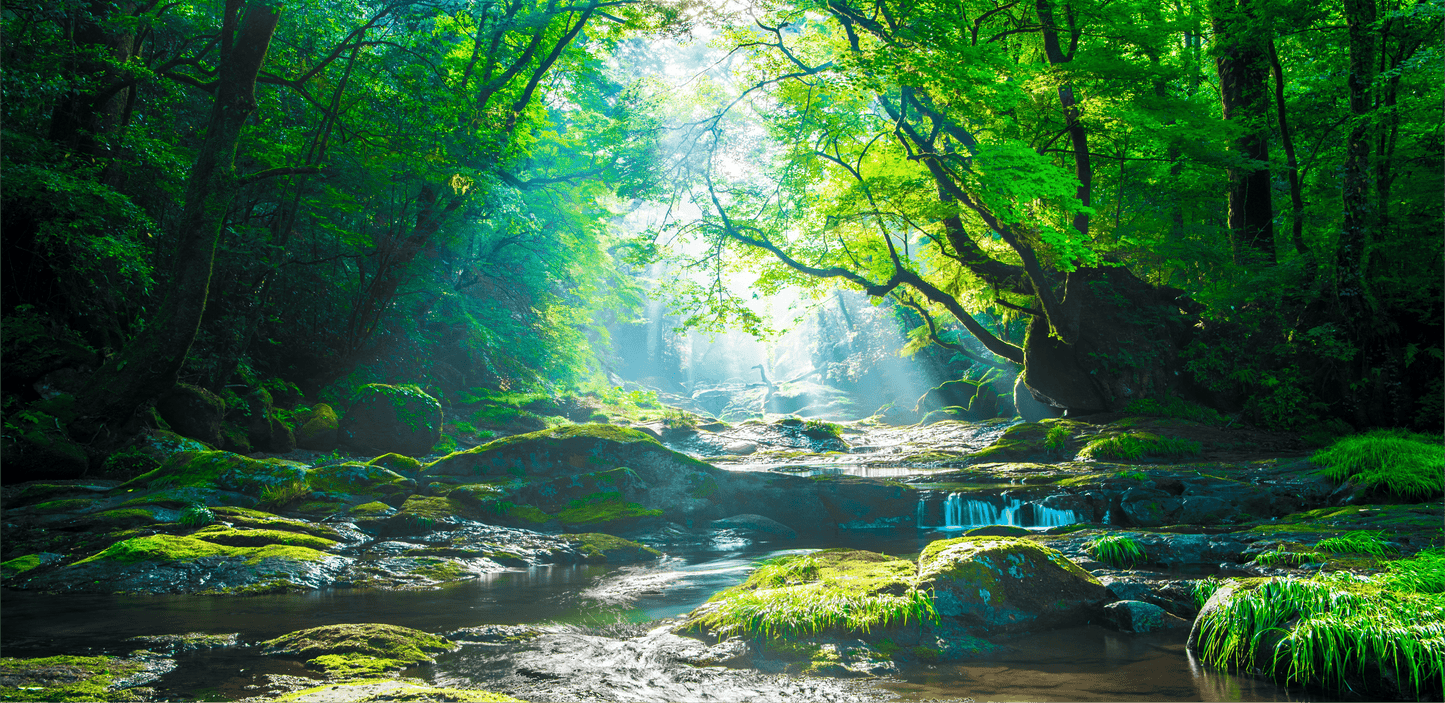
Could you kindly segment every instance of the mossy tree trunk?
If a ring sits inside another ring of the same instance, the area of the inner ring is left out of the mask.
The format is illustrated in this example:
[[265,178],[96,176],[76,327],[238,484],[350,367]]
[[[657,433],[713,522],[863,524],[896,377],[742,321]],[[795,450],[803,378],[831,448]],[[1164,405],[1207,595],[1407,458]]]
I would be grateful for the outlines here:
[[172,388],[195,337],[206,305],[215,251],[227,212],[242,183],[236,172],[235,160],[242,124],[256,110],[255,84],[279,19],[279,4],[258,0],[227,0],[222,29],[222,52],[216,81],[205,85],[216,97],[206,134],[189,176],[183,209],[176,226],[180,237],[170,282],[159,310],[147,321],[143,330],[94,374],[81,396],[77,420],[70,429],[79,441],[97,443],[102,449],[144,404]]

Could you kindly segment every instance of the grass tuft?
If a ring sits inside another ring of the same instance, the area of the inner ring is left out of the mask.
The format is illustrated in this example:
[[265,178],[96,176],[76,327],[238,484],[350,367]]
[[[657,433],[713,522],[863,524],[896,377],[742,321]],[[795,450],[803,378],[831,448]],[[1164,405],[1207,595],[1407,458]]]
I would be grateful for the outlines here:
[[1445,446],[1440,445],[1440,439],[1426,435],[1403,433],[1396,430],[1377,430],[1369,433],[1342,438],[1330,446],[1315,453],[1312,462],[1323,467],[1322,474],[1337,482],[1348,481],[1407,500],[1431,498],[1445,493],[1445,473],[1440,468],[1445,465]]
[[185,526],[194,528],[201,527],[208,525],[215,521],[214,513],[206,506],[202,504],[192,504],[183,510],[178,520],[179,523]]
[[1384,556],[1388,554],[1397,552],[1398,548],[1383,538],[1383,531],[1376,532],[1366,531],[1356,531],[1339,536],[1324,539],[1317,543],[1316,548],[1325,552],[1366,554],[1376,556]]
[[1445,583],[1445,566],[1438,550],[1413,559],[1397,561],[1384,577],[1360,577],[1342,571],[1308,578],[1271,579],[1254,585],[1236,584],[1238,590],[1198,619],[1196,644],[1206,664],[1217,667],[1262,667],[1277,680],[1290,684],[1321,686],[1331,692],[1361,694],[1372,686],[1388,685],[1398,689],[1392,693],[1407,697],[1439,696],[1445,676],[1445,595],[1415,589],[1416,584],[1435,589]]
[[1147,553],[1137,541],[1125,535],[1101,535],[1093,540],[1089,546],[1090,553],[1099,561],[1117,568],[1128,568],[1147,561]]

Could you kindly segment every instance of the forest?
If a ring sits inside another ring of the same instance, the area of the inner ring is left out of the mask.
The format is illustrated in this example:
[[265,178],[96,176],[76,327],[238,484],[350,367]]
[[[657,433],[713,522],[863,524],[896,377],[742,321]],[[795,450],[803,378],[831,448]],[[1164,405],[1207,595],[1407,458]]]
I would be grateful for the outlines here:
[[[1445,480],[1445,130],[1441,0],[757,0],[712,4],[687,0],[16,0],[0,8],[0,408],[6,593],[289,594],[323,588],[406,590],[546,564],[612,564],[707,551],[676,535],[708,529],[776,550],[787,532],[816,554],[746,552],[765,562],[672,613],[713,640],[677,639],[670,660],[822,677],[828,667],[888,675],[1007,650],[1018,618],[953,599],[963,532],[889,542],[870,530],[972,529],[1078,572],[1078,608],[1133,632],[1117,603],[1145,603],[1194,628],[1188,646],[1217,670],[1317,691],[1439,700],[1444,669],[1438,635],[1379,635],[1375,645],[1405,668],[1317,665],[1292,633],[1289,662],[1260,664],[1222,618],[1269,589],[1194,573],[1177,602],[1100,590],[1133,566],[1238,562],[1273,580],[1266,602],[1299,605],[1344,583],[1330,573],[1384,575],[1359,612],[1440,608]],[[617,683],[601,668],[559,688],[471,679],[505,693],[435,700],[575,700],[595,673],[608,700],[693,700],[686,676],[648,693]],[[388,619],[413,656],[331,647],[325,655],[430,664],[457,640],[532,636]],[[874,700],[852,688],[797,689],[719,678],[722,698]],[[1154,529],[1173,525],[1255,536],[1224,556]],[[285,628],[242,635],[282,654],[326,649]],[[863,578],[869,600],[822,613],[828,583]],[[129,700],[135,689],[95,678],[65,700]],[[44,599],[5,617],[45,640]],[[209,576],[152,576],[199,558],[234,564]],[[1039,629],[1081,624],[1024,608]],[[202,695],[173,682],[142,696]],[[258,550],[294,566],[258,572]],[[511,531],[483,551],[472,531]],[[782,587],[822,589],[753,602]],[[1047,484],[1049,497],[1000,486]],[[474,690],[442,676],[433,691]],[[29,666],[6,654],[5,677]]]

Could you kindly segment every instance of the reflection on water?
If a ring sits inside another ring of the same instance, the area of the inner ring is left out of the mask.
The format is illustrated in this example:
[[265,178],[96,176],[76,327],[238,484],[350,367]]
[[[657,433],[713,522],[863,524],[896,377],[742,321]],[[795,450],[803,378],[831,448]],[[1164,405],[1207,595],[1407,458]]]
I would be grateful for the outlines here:
[[902,682],[883,684],[906,700],[965,697],[994,701],[1301,701],[1317,699],[1278,687],[1266,681],[1203,669],[1189,660],[1181,631],[1126,635],[1094,627],[1080,627],[1022,636],[1006,642],[1012,650],[982,659],[905,670]]
[[[168,596],[49,595],[4,591],[4,626],[0,641],[6,656],[34,657],[65,653],[104,652],[123,653],[136,647],[121,641],[135,635],[236,632],[248,644],[303,628],[349,622],[383,622],[439,633],[478,625],[547,622],[606,624],[622,619],[637,622],[676,616],[691,610],[719,590],[742,581],[757,561],[806,549],[843,546],[899,555],[917,554],[937,534],[906,530],[851,533],[826,542],[739,543],[727,550],[698,546],[671,549],[671,557],[652,565],[548,567],[486,574],[477,580],[437,590],[412,592],[337,590],[305,594],[238,597]],[[1301,700],[1268,683],[1190,667],[1182,632],[1126,636],[1091,627],[1024,636],[1008,642],[1013,651],[982,660],[905,670],[903,680],[882,685],[908,700],[965,697],[987,700]],[[265,674],[305,675],[300,663],[260,656],[257,647],[242,647],[184,653],[176,657],[179,667],[152,685],[173,698],[226,700],[256,694]]]

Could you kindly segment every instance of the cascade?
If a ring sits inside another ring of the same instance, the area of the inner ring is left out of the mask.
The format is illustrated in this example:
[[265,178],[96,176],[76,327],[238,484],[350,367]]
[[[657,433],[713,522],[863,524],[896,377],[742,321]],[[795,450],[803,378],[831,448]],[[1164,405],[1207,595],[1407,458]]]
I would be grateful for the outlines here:
[[[1010,499],[1001,507],[987,501],[963,497],[961,493],[952,493],[944,500],[944,528],[967,528],[991,525],[1009,525],[1023,527],[1052,527],[1073,524],[1079,520],[1074,511],[1050,508],[1034,503],[1026,503],[1018,499]],[[919,512],[919,524],[922,525],[923,506],[920,501]]]
[[916,523],[917,527],[921,528],[925,527],[926,517],[926,503],[925,499],[920,497],[916,509]]

